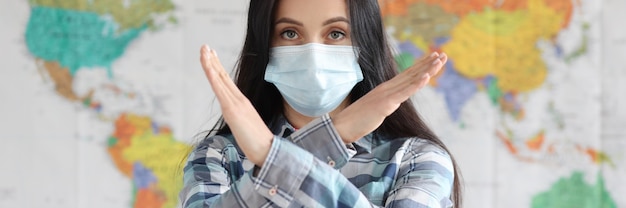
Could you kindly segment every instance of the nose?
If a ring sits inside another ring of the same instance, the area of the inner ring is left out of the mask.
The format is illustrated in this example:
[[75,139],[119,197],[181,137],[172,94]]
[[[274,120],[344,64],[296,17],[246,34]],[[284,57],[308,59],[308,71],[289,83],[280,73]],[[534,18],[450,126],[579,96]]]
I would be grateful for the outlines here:
[[307,44],[312,43],[316,43],[323,44],[324,42],[323,38],[320,37],[319,33],[315,33],[311,34],[308,34],[305,39],[304,43]]

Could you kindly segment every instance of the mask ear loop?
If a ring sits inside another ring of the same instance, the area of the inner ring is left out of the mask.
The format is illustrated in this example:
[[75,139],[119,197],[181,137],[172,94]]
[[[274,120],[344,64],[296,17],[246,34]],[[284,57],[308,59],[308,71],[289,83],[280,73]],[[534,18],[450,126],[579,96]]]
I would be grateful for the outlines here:
[[357,61],[357,63],[360,56],[360,47],[353,47],[353,50],[356,57],[355,57]]

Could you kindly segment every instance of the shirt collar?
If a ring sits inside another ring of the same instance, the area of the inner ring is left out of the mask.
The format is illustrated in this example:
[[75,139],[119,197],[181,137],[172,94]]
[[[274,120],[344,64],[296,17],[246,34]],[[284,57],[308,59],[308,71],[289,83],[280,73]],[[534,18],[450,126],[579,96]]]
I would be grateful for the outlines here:
[[276,120],[276,122],[270,125],[272,133],[275,135],[278,135],[284,138],[288,138],[294,131],[295,133],[295,128],[290,124],[289,123],[283,115],[280,115]]
[[[296,131],[296,130],[287,120],[283,115],[280,115],[276,121],[275,125],[269,125],[272,126],[271,132],[272,131],[274,135],[279,135],[284,138],[288,138],[292,133]],[[358,149],[356,150],[361,149],[368,153],[371,153],[372,148],[373,136],[374,138],[373,133],[371,133],[356,141],[356,142],[351,143]]]
[[373,133],[371,133],[352,143],[357,149],[360,147],[362,149],[366,152],[369,153],[371,153],[373,138]]

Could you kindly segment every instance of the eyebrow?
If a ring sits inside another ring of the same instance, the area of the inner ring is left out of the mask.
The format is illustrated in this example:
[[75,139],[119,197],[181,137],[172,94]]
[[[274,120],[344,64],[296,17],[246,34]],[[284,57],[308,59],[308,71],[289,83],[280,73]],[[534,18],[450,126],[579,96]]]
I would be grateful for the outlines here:
[[299,26],[303,26],[303,23],[300,22],[290,18],[283,17],[283,18],[278,19],[275,23],[275,25],[277,25],[281,23],[285,23],[298,25]]
[[[294,24],[299,26],[303,26],[303,23],[293,19],[285,17],[278,19],[275,23],[275,25],[282,23]],[[337,22],[345,22],[348,24],[350,24],[350,22],[347,18],[343,17],[335,17],[327,20],[322,24],[323,26]]]
[[323,23],[323,26],[337,22],[342,22],[342,21],[347,23],[349,26],[350,22],[347,18],[343,17],[335,17],[333,18],[332,18],[328,20]]

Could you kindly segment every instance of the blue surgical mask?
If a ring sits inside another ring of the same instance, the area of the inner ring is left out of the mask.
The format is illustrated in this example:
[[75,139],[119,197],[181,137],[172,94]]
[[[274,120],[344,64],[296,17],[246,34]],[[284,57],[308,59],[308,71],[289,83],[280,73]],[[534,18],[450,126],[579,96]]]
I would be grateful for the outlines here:
[[310,43],[310,44],[295,46],[285,46],[275,47],[271,49],[270,59],[265,74],[265,80],[275,85],[278,89],[288,104],[298,112],[304,115],[312,117],[318,117],[330,112],[339,106],[348,95],[354,86],[363,79],[362,71],[357,61],[357,56],[355,53],[355,48],[351,46],[340,46]]

